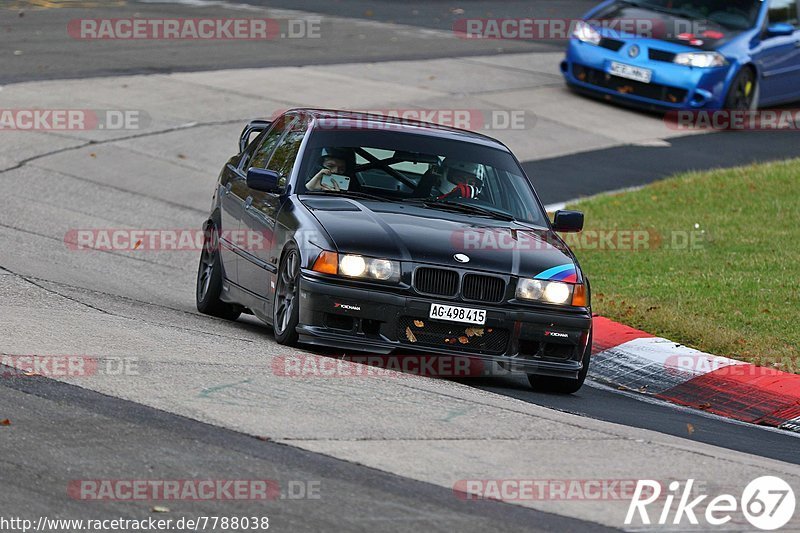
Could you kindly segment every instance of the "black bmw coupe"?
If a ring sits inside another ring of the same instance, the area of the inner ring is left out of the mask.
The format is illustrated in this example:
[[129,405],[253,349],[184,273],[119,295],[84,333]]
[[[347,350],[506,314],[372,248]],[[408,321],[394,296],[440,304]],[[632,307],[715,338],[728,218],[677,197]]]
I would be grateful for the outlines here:
[[303,343],[377,354],[423,352],[432,357],[456,355],[526,373],[534,389],[568,393],[577,391],[585,380],[590,360],[592,325],[589,284],[572,252],[556,232],[579,232],[584,225],[581,212],[558,211],[552,223],[515,156],[501,143],[484,135],[436,125],[352,112],[298,109],[286,112],[273,121],[252,121],[241,134],[238,153],[222,168],[204,229],[206,238],[198,272],[196,294],[198,311],[231,320],[249,312],[273,327],[276,341],[283,344]]

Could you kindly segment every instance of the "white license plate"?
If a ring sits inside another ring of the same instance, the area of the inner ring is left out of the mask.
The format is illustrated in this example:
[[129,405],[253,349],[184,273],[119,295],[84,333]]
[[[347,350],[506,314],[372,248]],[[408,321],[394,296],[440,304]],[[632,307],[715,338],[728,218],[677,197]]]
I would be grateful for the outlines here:
[[484,325],[486,321],[486,311],[477,309],[450,306],[439,304],[432,304],[430,309],[429,318],[454,322],[467,323],[471,324]]
[[617,76],[645,83],[650,83],[652,78],[652,70],[615,62],[611,62],[610,69],[610,73]]

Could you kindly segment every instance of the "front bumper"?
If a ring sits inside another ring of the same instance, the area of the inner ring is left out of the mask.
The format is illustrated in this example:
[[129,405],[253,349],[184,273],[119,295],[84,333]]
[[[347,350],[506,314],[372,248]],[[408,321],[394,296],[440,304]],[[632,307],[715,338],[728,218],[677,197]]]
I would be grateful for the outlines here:
[[[449,355],[499,364],[505,369],[533,374],[577,378],[592,325],[591,313],[587,310],[562,311],[480,304],[416,296],[358,288],[316,277],[313,273],[302,272],[300,283],[300,318],[297,330],[303,343],[378,354],[422,352],[429,355]],[[486,325],[478,326],[428,319],[431,302],[487,310]]]
[[[571,39],[565,59],[560,66],[567,83],[579,91],[614,101],[648,109],[663,111],[686,109],[716,110],[724,107],[732,66],[709,68],[691,68],[665,61],[649,59],[649,46],[630,39],[617,51]],[[609,74],[612,61],[648,69],[653,72],[651,83],[645,83],[626,79]],[[642,49],[636,59],[629,56],[628,49],[635,44]]]

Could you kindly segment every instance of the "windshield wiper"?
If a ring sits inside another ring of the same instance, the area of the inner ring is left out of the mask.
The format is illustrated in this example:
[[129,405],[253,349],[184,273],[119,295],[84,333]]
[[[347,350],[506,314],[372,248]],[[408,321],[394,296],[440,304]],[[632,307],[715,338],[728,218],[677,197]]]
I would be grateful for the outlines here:
[[446,201],[428,200],[423,200],[421,203],[430,208],[442,208],[469,214],[477,214],[494,218],[507,221],[515,221],[515,217],[509,214],[477,206]]
[[337,191],[307,191],[301,194],[325,195],[330,196],[334,195],[341,196],[346,196],[355,198],[372,200],[390,202],[398,202],[399,200],[384,197],[379,195],[357,191],[341,190]]

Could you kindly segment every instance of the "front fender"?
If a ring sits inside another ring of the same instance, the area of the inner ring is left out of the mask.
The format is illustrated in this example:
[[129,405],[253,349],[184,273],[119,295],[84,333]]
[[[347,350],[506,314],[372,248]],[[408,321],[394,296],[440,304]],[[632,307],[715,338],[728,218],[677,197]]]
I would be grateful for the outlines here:
[[289,243],[294,243],[301,255],[301,268],[310,268],[322,250],[337,251],[332,239],[321,224],[296,196],[289,196],[280,214],[273,242],[273,248],[278,265]]

